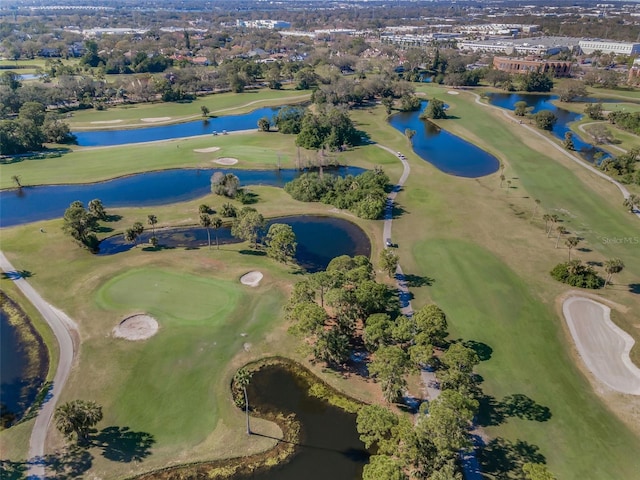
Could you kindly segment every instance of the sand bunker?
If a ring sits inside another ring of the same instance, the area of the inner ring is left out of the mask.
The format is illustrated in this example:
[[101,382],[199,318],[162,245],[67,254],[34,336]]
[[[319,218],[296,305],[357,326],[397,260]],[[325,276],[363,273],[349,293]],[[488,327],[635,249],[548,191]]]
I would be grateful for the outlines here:
[[124,120],[119,119],[115,119],[117,120],[101,121],[95,121],[89,122],[92,124],[114,124],[122,122]]
[[258,286],[263,277],[262,273],[258,271],[252,271],[242,276],[240,280],[243,285],[254,287]]
[[640,369],[632,363],[629,354],[635,342],[632,337],[614,324],[610,318],[611,309],[607,306],[590,299],[576,296],[571,296],[563,302],[563,313],[579,353],[587,367],[595,376],[599,380],[614,390],[629,394],[640,395]]
[[200,153],[209,153],[214,152],[220,150],[220,147],[207,147],[209,148],[196,149],[192,150],[195,152]]
[[138,314],[127,318],[120,322],[113,330],[113,336],[117,338],[122,338],[133,341],[144,340],[149,338],[156,334],[159,328],[158,322],[152,317],[144,314]]
[[449,94],[452,95],[458,95],[459,93],[459,92],[451,90],[446,92]]
[[171,120],[172,117],[151,117],[149,118],[141,118],[141,121],[146,122],[152,123],[155,122],[161,122]]
[[221,158],[215,159],[214,162],[215,163],[223,165],[234,165],[238,163],[238,159],[229,157],[223,157]]

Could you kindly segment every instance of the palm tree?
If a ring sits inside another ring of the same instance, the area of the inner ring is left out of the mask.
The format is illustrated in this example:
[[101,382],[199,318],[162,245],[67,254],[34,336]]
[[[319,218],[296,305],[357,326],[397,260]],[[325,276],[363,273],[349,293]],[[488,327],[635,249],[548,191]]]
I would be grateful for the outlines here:
[[151,214],[149,215],[148,216],[148,224],[152,226],[153,235],[155,238],[155,226],[158,222],[157,216]]
[[569,251],[569,261],[571,261],[571,253],[572,249],[576,247],[579,244],[580,240],[578,237],[570,237],[565,241],[565,245],[568,247]]
[[632,193],[629,197],[624,200],[624,205],[628,210],[631,213],[633,213],[636,205],[640,204],[640,197]]
[[222,219],[218,216],[214,216],[211,220],[211,225],[214,229],[215,234],[216,238],[216,246],[219,251],[218,232],[217,234],[218,229],[222,227],[223,223]]
[[249,420],[249,405],[247,391],[246,387],[248,386],[251,380],[253,373],[245,368],[241,368],[243,369],[238,370],[234,377],[236,384],[243,389],[245,403],[246,423],[247,435],[251,435],[250,425]]
[[508,195],[511,187],[511,182],[512,184],[511,180],[507,180],[507,193]]
[[502,188],[503,184],[503,183],[506,178],[504,174],[501,174],[500,177],[500,188]]
[[132,228],[128,228],[125,232],[124,236],[124,240],[129,243],[133,243],[136,244],[138,235],[137,235],[136,231]]
[[137,244],[137,239],[141,236],[144,231],[144,227],[142,223],[140,222],[135,222],[132,227],[132,229],[135,233],[136,235],[135,239]]
[[209,229],[211,225],[211,217],[207,214],[202,213],[203,214],[200,214],[199,222],[200,220],[200,225],[206,228],[207,232],[209,249],[211,248],[210,231]]
[[541,202],[539,199],[535,199],[535,204],[534,209],[532,215],[532,219],[534,218],[538,208]]
[[555,247],[557,250],[559,243],[559,241],[562,235],[566,233],[567,233],[564,228],[563,226],[559,226],[555,228],[558,233],[558,235],[556,241]]
[[559,219],[558,215],[554,214],[552,214],[550,220],[552,223],[552,224],[549,228],[548,232],[547,233],[547,239],[550,235],[552,230],[552,225],[555,225],[559,220]]
[[625,266],[621,259],[617,258],[606,260],[604,264],[607,275],[604,286],[606,287],[608,283],[610,283],[613,274],[619,273],[623,270]]
[[19,175],[13,175],[12,174],[11,179],[14,183],[18,189],[20,189],[22,188],[21,179]]
[[54,418],[58,430],[70,439],[74,433],[77,435],[77,444],[84,444],[88,442],[90,428],[96,425],[103,418],[102,407],[93,401],[74,400],[59,406],[56,410]]
[[551,215],[547,214],[544,214],[542,218],[545,223],[545,232],[547,235],[548,238],[549,229],[550,231],[549,223],[551,220]]

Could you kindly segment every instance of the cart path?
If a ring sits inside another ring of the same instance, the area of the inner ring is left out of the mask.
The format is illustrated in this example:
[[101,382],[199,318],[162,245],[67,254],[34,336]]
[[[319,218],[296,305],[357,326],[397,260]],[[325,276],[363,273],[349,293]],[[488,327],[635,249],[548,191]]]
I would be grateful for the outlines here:
[[[533,127],[522,123],[521,126],[540,138],[557,150],[582,167],[613,184],[620,190],[625,200],[630,197],[630,193],[626,187],[619,182],[593,166],[586,163],[581,159],[574,155]],[[488,108],[492,108],[502,112],[505,117],[514,122],[514,118],[510,110],[505,109],[482,102],[480,95],[471,91],[470,93],[475,96],[475,102],[478,104]],[[636,209],[633,213],[640,218],[640,209]]]
[[[392,227],[394,202],[397,195],[402,189],[410,173],[410,166],[406,158],[398,156],[397,152],[386,146],[375,144],[380,148],[389,152],[401,161],[403,166],[403,171],[399,180],[388,195],[384,214],[383,235],[382,241],[383,243],[383,248],[386,248],[386,239],[392,239],[391,231]],[[409,317],[413,315],[413,311],[411,306],[409,289],[401,266],[398,264],[396,271],[395,277],[400,303],[402,314]]]
[[14,282],[19,289],[31,303],[35,306],[52,330],[59,345],[59,358],[52,386],[44,402],[38,412],[31,435],[29,443],[27,479],[45,479],[45,468],[42,460],[47,433],[52,420],[58,398],[67,380],[77,352],[73,337],[78,331],[77,326],[73,320],[64,313],[51,305],[29,284],[20,271],[16,270],[3,253],[0,250],[0,267]]

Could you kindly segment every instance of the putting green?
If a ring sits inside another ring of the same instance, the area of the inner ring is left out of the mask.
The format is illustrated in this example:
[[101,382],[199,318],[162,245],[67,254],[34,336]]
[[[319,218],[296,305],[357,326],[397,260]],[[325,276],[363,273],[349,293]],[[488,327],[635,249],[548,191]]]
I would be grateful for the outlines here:
[[96,376],[101,377],[103,373],[106,383],[102,388],[113,389],[109,395],[113,403],[105,406],[110,420],[117,425],[125,425],[133,430],[150,433],[161,448],[171,445],[195,445],[214,430],[218,418],[219,400],[212,392],[229,360],[240,350],[246,339],[240,335],[246,328],[250,336],[252,327],[232,314],[241,303],[240,283],[201,277],[154,268],[131,270],[115,277],[103,285],[96,294],[96,301],[101,307],[120,312],[133,311],[146,311],[160,322],[160,330],[157,335],[142,343],[134,344],[115,339],[99,339],[85,350],[86,360],[96,366]]
[[225,319],[234,309],[241,294],[234,283],[156,269],[134,269],[120,275],[107,282],[97,293],[97,304],[103,308],[111,310],[145,312],[150,314],[160,321],[161,327],[210,324],[216,324]]
[[[552,310],[531,296],[529,285],[488,251],[470,241],[437,239],[420,242],[413,248],[413,255],[421,270],[436,280],[430,290],[431,298],[447,312],[452,337],[484,343],[492,349],[490,358],[479,365],[478,373],[485,379],[481,386],[485,394],[492,396],[499,402],[507,395],[524,394],[540,406],[548,408],[551,416],[541,421],[507,418],[501,422],[486,422],[487,415],[480,415],[480,423],[486,425],[490,437],[508,440],[492,451],[494,460],[499,457],[496,452],[509,453],[524,460],[523,449],[516,448],[515,441],[526,441],[528,452],[540,452],[546,459],[552,472],[559,478],[568,479],[594,478],[603,479],[633,478],[640,469],[640,441],[610,413],[592,392],[590,385],[579,372],[570,357],[570,347],[564,343],[558,319]],[[488,464],[482,466],[483,472],[497,474],[506,466]]]

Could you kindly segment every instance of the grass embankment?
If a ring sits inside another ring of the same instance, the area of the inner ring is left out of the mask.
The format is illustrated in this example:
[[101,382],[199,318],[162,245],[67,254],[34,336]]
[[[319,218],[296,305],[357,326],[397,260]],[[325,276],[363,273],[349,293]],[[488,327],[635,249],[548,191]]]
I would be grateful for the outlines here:
[[[25,157],[8,164],[0,164],[0,189],[16,188],[11,177],[18,175],[23,186],[50,184],[79,183],[95,182],[146,171],[176,168],[217,168],[276,169],[279,164],[281,168],[297,168],[298,152],[294,143],[296,137],[272,132],[256,132],[213,137],[211,136],[108,148],[82,149],[74,150],[55,158],[38,159]],[[368,145],[337,153],[328,153],[327,158],[335,160],[342,164],[371,168],[379,164],[392,175],[394,171],[400,172],[401,168],[391,155],[372,145]],[[314,164],[318,158],[317,153],[300,149],[300,165]],[[213,161],[223,157],[238,158],[239,162],[230,168],[217,164]],[[220,147],[216,152],[197,152],[193,150]]]
[[[235,115],[248,112],[263,107],[281,105],[285,103],[299,103],[307,100],[311,97],[308,91],[291,90],[275,90],[263,89],[249,91],[242,93],[225,93],[215,94],[199,97],[190,102],[155,102],[126,105],[117,105],[101,111],[94,109],[75,111],[67,121],[72,129],[100,129],[115,128],[120,129],[134,126],[143,127],[150,127],[159,122],[142,121],[142,119],[166,119],[161,124],[173,123],[203,119],[201,107],[208,107],[210,116],[227,115]],[[117,123],[102,123],[113,122],[119,120]]]
[[[507,394],[522,393],[549,409],[552,417],[546,423],[511,419],[488,429],[490,435],[514,442],[521,440],[537,446],[558,478],[631,478],[640,466],[634,452],[640,448],[640,441],[602,403],[583,376],[579,358],[573,358],[574,347],[554,301],[567,288],[551,279],[548,272],[556,263],[567,260],[567,249],[554,249],[555,238],[546,239],[541,215],[546,212],[560,215],[564,227],[584,238],[581,245],[586,250],[574,252],[574,257],[599,262],[611,257],[622,257],[628,269],[616,279],[616,285],[599,293],[629,307],[622,316],[627,331],[634,332],[640,299],[629,291],[640,272],[640,259],[636,245],[609,242],[610,238],[640,238],[640,224],[621,207],[621,196],[615,188],[549,148],[514,124],[503,120],[503,113],[477,104],[469,94],[448,95],[441,89],[430,87],[422,89],[446,101],[454,118],[437,124],[492,152],[506,165],[505,174],[512,188],[500,187],[499,173],[478,179],[463,179],[444,175],[429,164],[408,155],[413,171],[398,205],[406,212],[394,222],[394,236],[398,241],[404,272],[433,279],[433,287],[414,287],[414,308],[434,300],[449,314],[452,336],[483,342],[493,349],[491,360],[480,365],[484,391],[499,401]],[[389,131],[379,116],[368,116],[374,139],[392,136],[407,145],[401,133]],[[613,403],[629,399],[615,393],[604,396]],[[513,444],[503,446],[502,453],[514,452]],[[534,220],[535,198],[542,200]],[[630,425],[637,421],[637,415],[624,418]]]

